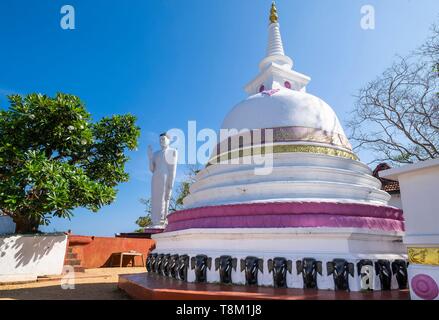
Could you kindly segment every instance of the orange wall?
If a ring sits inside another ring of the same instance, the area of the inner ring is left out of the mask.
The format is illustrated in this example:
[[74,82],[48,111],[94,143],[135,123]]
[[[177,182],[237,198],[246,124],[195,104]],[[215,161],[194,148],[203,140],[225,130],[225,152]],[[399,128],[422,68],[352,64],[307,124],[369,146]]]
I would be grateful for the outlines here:
[[[118,238],[86,236],[69,235],[69,247],[73,248],[73,252],[78,254],[77,258],[81,260],[81,266],[88,268],[93,268],[106,267],[110,266],[110,259],[113,253],[122,252],[126,252],[132,250],[143,254],[145,264],[147,254],[155,248],[155,241],[151,239],[131,238]],[[141,258],[136,256],[135,260],[136,266],[141,266]],[[124,259],[123,266],[130,265],[131,261],[130,259]],[[114,266],[119,266],[119,259],[116,257],[113,261]]]

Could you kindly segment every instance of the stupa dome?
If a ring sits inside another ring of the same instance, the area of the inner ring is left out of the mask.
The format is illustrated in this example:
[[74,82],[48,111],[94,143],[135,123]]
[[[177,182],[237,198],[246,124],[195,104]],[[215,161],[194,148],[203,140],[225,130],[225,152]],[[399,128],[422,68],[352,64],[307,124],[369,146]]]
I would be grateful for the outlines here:
[[341,135],[346,140],[344,131],[334,111],[328,104],[318,97],[302,91],[297,91],[285,88],[278,88],[252,95],[235,106],[228,114],[222,124],[222,129],[257,129],[287,127],[295,127],[315,129],[330,135]]

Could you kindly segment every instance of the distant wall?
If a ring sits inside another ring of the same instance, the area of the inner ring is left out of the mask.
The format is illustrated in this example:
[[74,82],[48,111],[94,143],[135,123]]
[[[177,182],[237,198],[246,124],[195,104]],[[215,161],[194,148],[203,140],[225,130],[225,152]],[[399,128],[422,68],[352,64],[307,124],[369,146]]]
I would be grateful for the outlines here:
[[11,234],[15,232],[15,224],[12,219],[8,216],[4,216],[0,215],[0,235],[3,234]]
[[[73,253],[77,253],[77,259],[81,260],[81,266],[87,268],[93,268],[106,267],[110,266],[110,260],[113,253],[122,252],[133,250],[143,254],[144,260],[146,263],[146,257],[149,252],[155,248],[155,241],[151,239],[111,237],[99,237],[89,236],[69,235],[69,248],[72,248]],[[137,266],[141,266],[141,260],[138,256],[135,261]],[[132,261],[124,260],[123,265],[125,266]],[[118,265],[117,259],[115,259],[113,264]]]
[[67,243],[67,235],[63,234],[42,234],[40,235],[22,235],[0,236],[0,282],[15,282],[36,280],[38,276],[53,275],[59,275],[62,273]]

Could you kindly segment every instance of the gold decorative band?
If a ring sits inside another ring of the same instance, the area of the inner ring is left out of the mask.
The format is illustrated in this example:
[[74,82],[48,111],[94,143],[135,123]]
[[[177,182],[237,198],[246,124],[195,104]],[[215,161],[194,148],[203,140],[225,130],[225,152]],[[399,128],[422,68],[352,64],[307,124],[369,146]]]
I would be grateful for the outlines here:
[[[248,130],[242,130],[238,133],[231,135],[216,145],[216,154],[221,154],[234,149],[240,148],[248,148],[252,146],[257,146],[266,142],[275,143],[281,143],[302,142],[301,145],[307,145],[311,142],[328,144],[335,147],[340,147],[349,151],[352,151],[352,147],[345,135],[314,128],[298,126],[288,126],[284,127],[267,128]],[[267,140],[272,134],[272,141]]]
[[208,165],[217,164],[217,163],[229,161],[233,159],[240,158],[247,156],[258,155],[264,155],[270,153],[288,153],[297,152],[312,153],[321,154],[340,157],[354,160],[358,160],[358,157],[354,154],[350,152],[337,149],[329,147],[308,145],[277,145],[270,147],[260,146],[227,152],[222,154],[218,156],[213,157],[208,163]]
[[409,262],[415,264],[432,265],[439,266],[439,248],[425,248],[413,247],[409,247],[408,250],[408,258]]

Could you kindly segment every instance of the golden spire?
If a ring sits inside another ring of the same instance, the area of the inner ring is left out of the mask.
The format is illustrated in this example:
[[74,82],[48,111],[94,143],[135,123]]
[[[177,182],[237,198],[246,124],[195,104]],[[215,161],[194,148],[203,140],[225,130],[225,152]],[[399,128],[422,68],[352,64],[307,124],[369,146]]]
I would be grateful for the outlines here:
[[270,23],[276,23],[278,22],[278,18],[276,5],[274,1],[273,1],[271,6],[270,15],[269,20],[270,18]]

